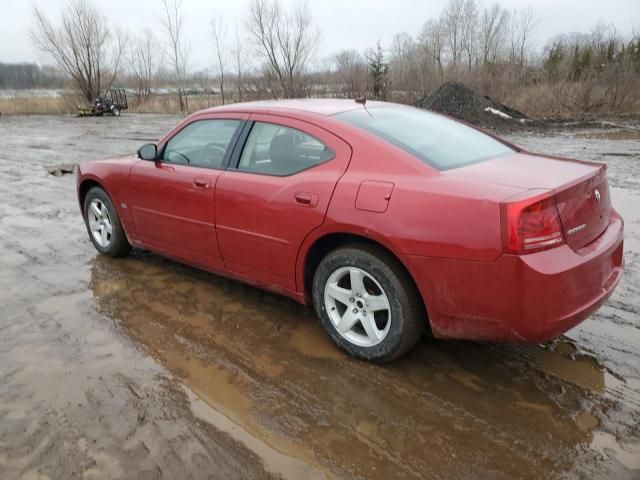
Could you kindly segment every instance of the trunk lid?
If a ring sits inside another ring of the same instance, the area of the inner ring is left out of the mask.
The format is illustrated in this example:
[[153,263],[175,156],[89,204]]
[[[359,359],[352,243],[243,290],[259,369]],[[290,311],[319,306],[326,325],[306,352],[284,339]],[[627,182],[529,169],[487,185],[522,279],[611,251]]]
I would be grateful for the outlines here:
[[477,182],[510,186],[524,190],[549,190],[554,192],[566,242],[574,250],[578,250],[597,238],[607,227],[611,210],[611,202],[606,177],[606,164],[599,164],[524,153],[518,153],[500,157],[483,162],[442,172],[445,175],[460,177]]
[[566,243],[574,250],[578,250],[596,239],[608,226],[611,207],[609,190],[606,178],[606,169],[604,165],[596,174],[571,187],[564,189],[556,193],[556,202],[564,230]]

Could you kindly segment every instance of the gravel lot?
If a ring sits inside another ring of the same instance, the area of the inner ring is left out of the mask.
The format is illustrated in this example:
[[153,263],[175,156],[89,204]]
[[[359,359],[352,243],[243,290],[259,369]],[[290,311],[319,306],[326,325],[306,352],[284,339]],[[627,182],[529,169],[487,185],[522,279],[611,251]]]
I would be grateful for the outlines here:
[[173,116],[124,115],[120,118],[0,117],[0,478],[17,478],[181,478],[458,478],[565,478],[640,479],[640,135],[638,131],[594,130],[511,136],[512,141],[532,150],[608,162],[614,204],[626,220],[626,272],[618,289],[606,305],[582,325],[552,343],[533,347],[425,340],[407,357],[385,368],[355,361],[340,353],[325,336],[311,311],[288,300],[142,252],[117,260],[98,256],[88,239],[76,202],[74,176],[49,176],[45,167],[128,153],[147,141],[155,140],[179,120]]

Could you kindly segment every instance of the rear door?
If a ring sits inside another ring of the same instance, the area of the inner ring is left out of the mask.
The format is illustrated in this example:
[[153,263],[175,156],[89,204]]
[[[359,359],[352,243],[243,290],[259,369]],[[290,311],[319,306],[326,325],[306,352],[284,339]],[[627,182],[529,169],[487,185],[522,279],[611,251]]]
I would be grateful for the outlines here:
[[218,179],[215,196],[216,224],[220,252],[228,270],[295,291],[295,265],[297,253],[304,238],[315,228],[322,224],[336,183],[347,168],[351,155],[351,148],[347,143],[320,127],[291,118],[262,114],[253,114],[250,118],[249,131],[242,150],[234,154],[230,167]]
[[230,114],[224,117],[213,117],[197,118],[182,127],[159,147],[159,161],[140,160],[133,167],[130,176],[129,203],[137,234],[143,244],[148,248],[206,268],[223,268],[215,230],[215,185],[228,160],[230,151],[242,124],[242,116]]

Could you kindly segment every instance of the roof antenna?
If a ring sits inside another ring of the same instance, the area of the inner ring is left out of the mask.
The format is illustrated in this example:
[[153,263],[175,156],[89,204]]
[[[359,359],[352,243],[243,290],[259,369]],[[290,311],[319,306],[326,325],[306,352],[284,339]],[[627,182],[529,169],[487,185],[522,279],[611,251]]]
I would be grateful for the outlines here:
[[363,96],[355,99],[355,102],[362,105],[365,110],[369,115],[372,119],[373,117],[373,116],[369,111],[366,106],[367,99]]

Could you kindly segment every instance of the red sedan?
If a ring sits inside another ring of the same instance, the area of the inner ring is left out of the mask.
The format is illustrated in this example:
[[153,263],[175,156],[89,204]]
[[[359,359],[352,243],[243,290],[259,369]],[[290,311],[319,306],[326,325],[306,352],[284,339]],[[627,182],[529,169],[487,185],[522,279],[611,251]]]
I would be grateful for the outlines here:
[[156,144],[143,145],[136,156],[81,164],[77,179],[79,201],[91,241],[100,252],[112,256],[126,255],[133,245],[209,271],[237,279],[313,305],[327,333],[340,347],[356,357],[378,361],[393,360],[408,351],[427,328],[435,337],[513,342],[540,342],[559,335],[588,317],[607,299],[619,281],[623,266],[623,220],[611,206],[605,165],[534,154],[454,120],[414,108],[379,102],[358,103],[346,100],[298,100],[238,104],[201,111],[184,120]]

